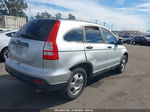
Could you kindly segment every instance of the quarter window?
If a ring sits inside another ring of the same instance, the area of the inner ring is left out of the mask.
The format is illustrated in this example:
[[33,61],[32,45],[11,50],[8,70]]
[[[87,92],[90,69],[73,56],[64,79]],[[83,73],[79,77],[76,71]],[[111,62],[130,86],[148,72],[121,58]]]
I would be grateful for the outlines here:
[[102,29],[103,36],[104,38],[106,43],[113,44],[117,43],[117,40],[111,32],[103,28]]
[[83,42],[83,29],[82,28],[79,28],[75,29],[71,31],[65,35],[64,40],[69,41],[79,42]]
[[98,27],[85,27],[85,30],[86,42],[91,43],[102,43],[102,37],[100,33],[100,31]]

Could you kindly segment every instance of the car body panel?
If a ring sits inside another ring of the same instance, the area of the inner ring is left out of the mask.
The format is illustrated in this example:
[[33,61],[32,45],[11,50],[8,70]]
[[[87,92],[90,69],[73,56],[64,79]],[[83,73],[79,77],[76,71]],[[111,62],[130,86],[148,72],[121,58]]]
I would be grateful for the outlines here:
[[150,37],[143,36],[139,36],[134,38],[134,42],[137,44],[146,45],[150,45]]

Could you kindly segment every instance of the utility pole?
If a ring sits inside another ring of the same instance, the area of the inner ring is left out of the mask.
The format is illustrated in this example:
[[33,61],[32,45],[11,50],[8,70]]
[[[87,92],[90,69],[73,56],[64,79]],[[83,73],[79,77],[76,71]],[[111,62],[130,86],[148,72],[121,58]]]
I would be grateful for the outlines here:
[[95,20],[96,25],[97,24],[97,20]]
[[113,28],[114,24],[112,22],[111,29],[112,32]]
[[104,21],[104,28],[106,24]]
[[125,28],[123,25],[123,30],[124,32]]
[[29,5],[29,10],[28,8],[29,11],[30,19],[31,21],[31,7]]

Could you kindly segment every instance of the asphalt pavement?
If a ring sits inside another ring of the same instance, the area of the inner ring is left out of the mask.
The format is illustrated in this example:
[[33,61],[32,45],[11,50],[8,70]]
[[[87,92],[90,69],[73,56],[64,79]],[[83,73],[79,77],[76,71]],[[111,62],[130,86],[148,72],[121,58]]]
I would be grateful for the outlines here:
[[150,47],[148,46],[142,46],[126,45],[127,48],[129,52],[129,61],[127,65],[127,67],[124,73],[120,74],[116,74],[116,73],[112,71],[102,74],[97,77],[94,78],[91,82],[85,89],[80,97],[72,101],[69,101],[61,97],[58,92],[50,92],[38,91],[33,87],[18,80],[7,73],[4,68],[4,63],[0,62],[0,109],[36,109],[40,111],[46,111],[49,109],[85,109],[83,108],[90,109],[150,109],[150,53]]

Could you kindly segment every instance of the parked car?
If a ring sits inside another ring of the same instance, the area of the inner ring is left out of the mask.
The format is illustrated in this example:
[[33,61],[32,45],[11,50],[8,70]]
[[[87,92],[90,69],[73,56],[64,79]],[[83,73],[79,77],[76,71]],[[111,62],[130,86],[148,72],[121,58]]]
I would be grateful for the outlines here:
[[134,39],[136,36],[131,36],[130,43],[131,44],[135,44]]
[[119,36],[114,34],[117,39],[118,37],[118,39],[123,41],[123,37]]
[[123,37],[123,42],[126,43],[128,43],[129,44],[131,40],[131,37],[129,36],[123,36],[122,39]]
[[70,99],[74,99],[78,97],[82,92],[86,85],[88,80],[95,76],[101,74],[99,73],[105,72],[111,69],[115,69],[119,73],[123,72],[126,66],[128,59],[128,54],[126,48],[122,45],[122,41],[118,40],[114,35],[114,34],[107,29],[99,25],[91,23],[85,22],[66,20],[37,19],[32,21],[28,23],[15,34],[14,38],[12,38],[9,47],[10,52],[10,56],[6,62],[6,71],[10,73],[12,76],[16,77],[21,80],[40,88],[47,90],[61,90],[62,95]]
[[16,30],[10,31],[11,30],[7,30],[5,31],[1,31],[0,34],[0,57],[2,61],[5,61],[8,57],[8,45],[11,38],[12,36],[13,38],[13,36],[16,32]]
[[9,29],[0,28],[0,32],[4,31],[8,31]]
[[150,45],[150,36],[138,36],[134,38],[134,40],[133,44],[147,45]]

